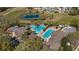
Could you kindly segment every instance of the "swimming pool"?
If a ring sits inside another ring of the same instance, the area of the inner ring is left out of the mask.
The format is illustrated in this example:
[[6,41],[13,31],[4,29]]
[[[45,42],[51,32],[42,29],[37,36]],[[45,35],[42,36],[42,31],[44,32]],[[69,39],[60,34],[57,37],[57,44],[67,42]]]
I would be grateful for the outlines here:
[[32,25],[30,26],[33,31],[34,29],[34,31],[37,35],[39,33],[47,27],[44,25],[35,26],[37,25]]
[[44,32],[43,37],[45,39],[49,39],[51,36],[55,31],[56,30],[49,29],[48,30]]
[[30,25],[31,30],[32,30],[36,31],[34,30],[38,27],[35,25]]
[[35,31],[35,33],[39,33],[47,27],[43,25],[41,25],[37,27]]
[[35,19],[39,19],[41,17],[37,14],[26,14],[28,15],[24,15],[23,14],[22,19],[27,19],[31,20]]

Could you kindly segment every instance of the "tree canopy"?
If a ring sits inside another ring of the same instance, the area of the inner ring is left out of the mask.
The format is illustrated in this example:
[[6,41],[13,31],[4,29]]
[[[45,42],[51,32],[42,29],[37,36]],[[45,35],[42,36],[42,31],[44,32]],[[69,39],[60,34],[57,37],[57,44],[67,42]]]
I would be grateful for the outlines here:
[[[69,50],[67,51],[72,50],[73,50],[79,45],[78,41],[79,43],[79,31],[72,33],[62,39],[61,44],[61,45],[63,48],[63,50]],[[71,46],[69,46],[71,47],[67,46],[67,42],[70,42],[71,44]]]
[[10,42],[10,38],[7,34],[3,33],[0,33],[0,50],[2,51],[6,51],[9,50],[7,51],[11,50]]
[[40,50],[43,45],[43,41],[40,39],[27,39],[29,40],[25,39],[27,40],[21,43],[21,44],[16,47],[15,51],[36,51]]

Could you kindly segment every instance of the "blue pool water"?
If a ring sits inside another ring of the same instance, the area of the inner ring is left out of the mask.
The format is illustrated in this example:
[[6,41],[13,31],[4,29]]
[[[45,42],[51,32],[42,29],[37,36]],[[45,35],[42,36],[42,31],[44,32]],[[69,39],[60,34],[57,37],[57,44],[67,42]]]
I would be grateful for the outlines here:
[[45,32],[43,36],[44,39],[46,39],[50,37],[55,31],[50,29],[47,29],[49,30]]
[[28,14],[30,15],[25,15],[21,17],[24,19],[31,19],[29,20],[34,19],[39,19],[40,16],[37,14]]
[[39,33],[44,29],[47,27],[43,25],[41,25],[37,27],[35,31],[35,33]]
[[47,27],[43,25],[35,26],[37,25],[33,25],[29,26],[32,27],[30,28],[34,30],[36,34],[40,33],[42,30],[46,28]]
[[31,25],[31,27],[30,25],[31,29],[35,30],[37,27],[36,25]]

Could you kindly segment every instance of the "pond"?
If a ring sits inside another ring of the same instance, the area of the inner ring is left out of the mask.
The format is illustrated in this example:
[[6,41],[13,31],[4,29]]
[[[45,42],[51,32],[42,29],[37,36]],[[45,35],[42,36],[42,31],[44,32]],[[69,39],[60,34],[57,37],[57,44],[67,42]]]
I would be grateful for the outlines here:
[[23,15],[21,18],[25,20],[30,20],[39,19],[40,18],[39,14],[25,14],[27,15]]

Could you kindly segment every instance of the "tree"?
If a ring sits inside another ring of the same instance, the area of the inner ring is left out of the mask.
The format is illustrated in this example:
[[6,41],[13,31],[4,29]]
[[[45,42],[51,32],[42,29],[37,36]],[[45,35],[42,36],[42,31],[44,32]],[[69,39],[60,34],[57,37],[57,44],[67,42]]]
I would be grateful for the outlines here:
[[[19,45],[16,48],[15,51],[37,51],[40,50],[43,45],[43,41],[41,39],[26,39],[26,41],[23,41],[24,42]],[[25,39],[25,38],[24,38]]]
[[79,11],[77,7],[72,7],[68,14],[74,16],[79,14]]
[[79,29],[79,19],[73,19],[71,22],[71,26],[74,26],[78,31]]
[[12,26],[19,25],[19,20],[17,20],[14,18],[12,18],[12,19],[8,17],[3,17],[5,18],[0,19],[0,29],[1,31],[5,31],[7,28]]
[[10,51],[11,50],[10,41],[10,37],[6,34],[0,33],[0,50],[3,51]]
[[[76,49],[76,48],[79,44],[79,31],[76,32],[72,33],[67,35],[67,36],[63,38],[61,42],[61,46],[63,47],[63,50],[69,50],[67,51],[72,50]],[[72,44],[70,46],[66,46],[68,45],[65,43],[70,42]]]
[[62,46],[64,51],[72,51],[72,47],[67,45],[67,42],[71,42],[65,37],[64,37],[61,42],[61,46]]
[[0,7],[0,12],[6,11],[9,7]]

